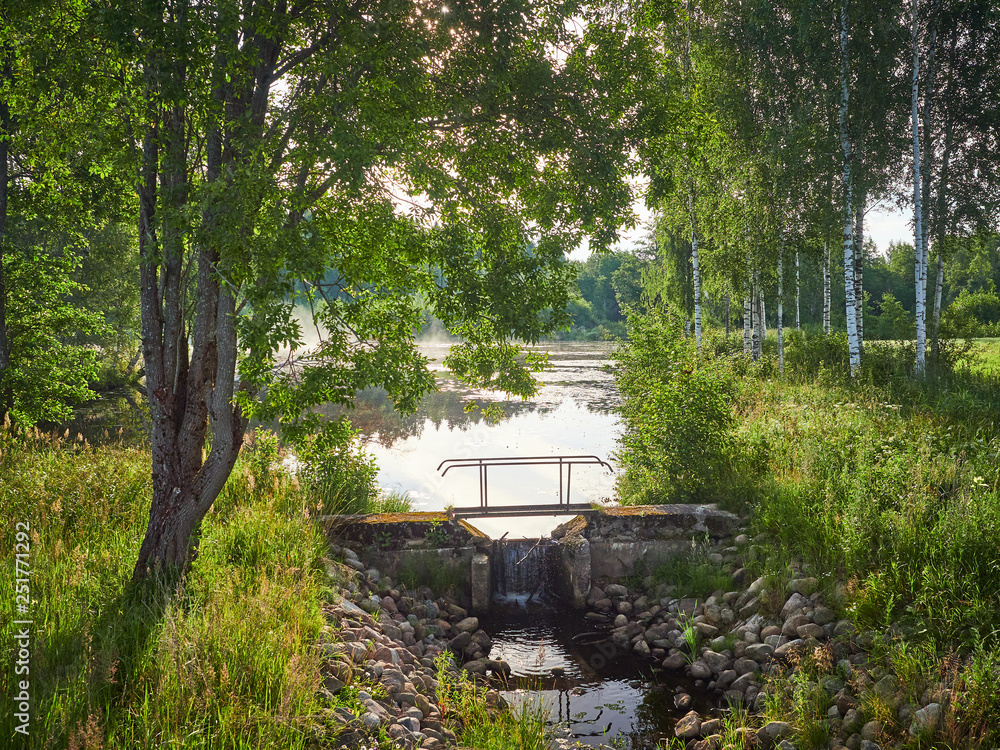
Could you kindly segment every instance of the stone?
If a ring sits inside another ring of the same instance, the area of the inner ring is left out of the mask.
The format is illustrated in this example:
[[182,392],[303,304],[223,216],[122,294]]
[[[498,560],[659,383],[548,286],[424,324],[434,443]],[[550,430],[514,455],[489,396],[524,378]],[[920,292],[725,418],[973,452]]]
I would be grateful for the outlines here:
[[745,693],[751,685],[753,681],[753,673],[748,673],[739,677],[731,684],[730,689],[739,691],[741,693]]
[[716,688],[724,691],[730,687],[733,682],[737,679],[738,675],[736,671],[732,669],[727,669],[720,674],[716,680]]
[[606,597],[595,602],[594,607],[598,610],[602,612],[606,612],[610,611],[613,607],[613,603],[611,599]]
[[627,590],[625,586],[618,584],[610,584],[604,587],[604,592],[606,596],[610,598],[623,597],[627,595]]
[[615,618],[612,625],[616,628],[624,627],[628,623],[628,619],[625,614],[618,614]]
[[669,655],[663,660],[662,665],[664,669],[668,669],[675,670],[683,668],[687,662],[686,657],[681,652],[676,652]]
[[409,716],[398,718],[397,723],[404,728],[411,732],[415,733],[420,731],[420,722],[415,717]]
[[936,727],[941,715],[941,705],[937,703],[930,703],[926,706],[918,710],[914,713],[912,722],[909,728],[910,735],[915,737],[922,733],[931,733]]
[[856,730],[860,724],[860,717],[856,710],[853,707],[844,712],[843,725],[844,729],[848,731]]
[[695,628],[702,637],[707,638],[712,638],[718,635],[720,631],[718,628],[706,622],[695,623]]
[[749,673],[755,673],[760,671],[760,667],[757,661],[750,658],[745,657],[735,660],[733,667],[738,676]]
[[730,665],[730,656],[709,650],[702,654],[701,658],[708,666],[714,674],[718,675]]
[[876,720],[873,720],[866,723],[861,730],[861,735],[864,740],[872,741],[881,733],[883,728],[882,723]]
[[479,619],[476,617],[466,617],[453,625],[454,630],[460,633],[466,632],[473,633],[479,629]]
[[874,742],[869,740],[863,739],[860,745],[859,750],[881,750],[881,748],[878,744]]
[[811,624],[809,618],[803,614],[794,614],[786,619],[782,627],[781,634],[787,636],[792,637],[796,637],[798,628],[806,625]]
[[323,682],[323,687],[332,694],[335,694],[345,687],[345,683],[333,675],[327,675]]
[[361,718],[363,726],[369,731],[374,731],[380,726],[381,722],[379,716],[369,711],[364,713]]
[[896,679],[893,675],[886,675],[876,682],[874,689],[877,695],[885,701],[890,702],[895,698],[897,691],[898,683]]
[[631,615],[633,612],[633,605],[626,600],[622,600],[617,603],[617,609],[620,614],[625,615]]
[[755,597],[759,595],[764,589],[765,585],[765,580],[763,576],[761,576],[750,584],[747,590],[747,592],[750,596]]
[[818,586],[818,582],[816,578],[812,577],[796,579],[789,582],[786,586],[786,590],[790,593],[798,593],[804,596],[809,596],[817,590]]
[[448,644],[450,649],[457,653],[464,651],[464,649],[472,643],[472,633],[468,631],[460,633],[454,638],[450,640]]
[[798,637],[804,639],[811,638],[818,639],[824,637],[824,631],[822,627],[813,623],[809,623],[796,628],[796,633]]
[[836,620],[836,615],[833,610],[827,607],[820,605],[815,608],[812,617],[814,623],[818,625],[823,626],[832,623]]
[[692,698],[690,694],[681,692],[674,695],[673,701],[676,708],[683,710],[690,709],[692,702]]
[[808,599],[800,593],[795,592],[787,599],[781,610],[780,616],[783,620],[787,620],[791,616],[808,605]]
[[701,660],[697,660],[690,665],[690,673],[693,678],[698,679],[709,679],[713,673],[710,667],[706,663]]
[[781,626],[769,625],[762,628],[759,634],[762,640],[765,640],[769,637],[776,637],[781,635]]
[[759,729],[757,733],[758,740],[766,744],[772,744],[791,736],[794,732],[793,728],[789,723],[780,721],[773,721],[766,724]]
[[690,740],[698,737],[701,730],[701,719],[697,712],[692,710],[679,720],[674,727],[675,736],[683,740]]
[[774,652],[774,647],[765,643],[749,644],[746,649],[745,656],[759,663],[765,662],[771,658]]
[[644,639],[640,639],[633,645],[633,651],[639,656],[646,658],[650,657],[650,648],[648,643]]

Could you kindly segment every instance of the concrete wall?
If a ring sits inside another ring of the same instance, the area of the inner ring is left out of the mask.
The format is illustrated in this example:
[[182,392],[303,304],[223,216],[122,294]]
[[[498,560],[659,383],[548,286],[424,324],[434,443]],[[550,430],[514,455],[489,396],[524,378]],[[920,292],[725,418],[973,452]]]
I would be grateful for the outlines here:
[[[561,598],[577,608],[584,608],[592,582],[617,580],[633,572],[637,563],[646,562],[651,566],[670,557],[691,554],[692,542],[719,542],[738,531],[739,517],[711,506],[667,505],[603,509],[578,516],[553,531],[558,563],[552,584]],[[398,514],[355,518],[337,526],[337,539],[362,545],[357,551],[364,562],[398,581],[401,574],[416,575],[422,584],[433,588],[443,580],[453,581],[466,606],[477,612],[488,608],[493,597],[491,569],[503,563],[490,539],[469,524],[448,519],[442,514]]]

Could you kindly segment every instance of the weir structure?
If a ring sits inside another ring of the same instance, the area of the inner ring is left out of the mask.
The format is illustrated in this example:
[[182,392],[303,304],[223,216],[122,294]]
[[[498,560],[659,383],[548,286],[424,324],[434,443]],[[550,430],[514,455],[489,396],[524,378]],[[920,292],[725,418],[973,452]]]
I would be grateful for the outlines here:
[[364,562],[396,580],[410,585],[426,585],[435,590],[447,585],[474,613],[487,610],[495,599],[508,599],[526,603],[545,599],[583,610],[591,585],[617,580],[640,568],[653,569],[658,563],[674,557],[691,555],[699,543],[716,543],[739,532],[740,518],[713,505],[657,505],[595,508],[590,507],[552,531],[551,539],[491,539],[465,520],[443,512],[408,513],[329,517],[331,542],[353,545]]

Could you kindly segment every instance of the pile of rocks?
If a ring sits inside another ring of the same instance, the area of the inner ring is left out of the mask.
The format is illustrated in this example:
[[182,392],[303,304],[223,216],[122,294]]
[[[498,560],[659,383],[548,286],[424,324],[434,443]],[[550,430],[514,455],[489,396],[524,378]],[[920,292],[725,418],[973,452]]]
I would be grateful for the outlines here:
[[[425,588],[412,592],[395,588],[394,582],[362,563],[355,552],[348,548],[334,548],[333,552],[344,560],[341,570],[331,570],[331,579],[345,582],[338,601],[323,608],[329,624],[322,630],[320,648],[323,659],[321,695],[335,705],[334,695],[350,684],[362,683],[372,689],[358,691],[357,698],[363,711],[360,716],[345,706],[330,708],[327,722],[337,728],[336,747],[358,748],[366,746],[382,730],[401,747],[442,748],[456,744],[456,735],[448,726],[448,717],[442,714],[439,703],[436,657],[446,650],[452,651],[474,681],[489,671],[509,674],[510,668],[504,663],[487,660],[492,643],[476,617],[470,617],[465,609]],[[486,701],[500,710],[506,706],[498,691],[488,691]],[[458,666],[448,667],[457,676]]]
[[[769,694],[791,686],[791,673],[809,658],[811,672],[821,675],[804,687],[825,693],[830,707],[822,722],[831,740],[829,747],[839,750],[874,750],[887,745],[888,732],[881,722],[861,716],[861,696],[873,695],[896,716],[895,729],[913,736],[931,734],[941,721],[942,706],[950,699],[942,684],[924,690],[919,705],[903,701],[897,679],[867,655],[875,633],[858,634],[849,620],[839,619],[818,591],[818,580],[795,570],[783,593],[768,589],[762,577],[743,590],[717,591],[702,602],[692,598],[653,597],[618,584],[592,587],[588,596],[588,620],[609,623],[608,641],[615,647],[652,660],[667,670],[683,670],[695,680],[695,686],[716,692],[720,705],[742,706],[752,714],[763,712]],[[691,711],[676,724],[675,733],[690,750],[720,750],[731,747],[793,748],[789,738],[796,734],[796,727],[782,720],[722,731],[722,723]],[[681,692],[674,697],[675,706],[684,709],[691,705],[691,696]]]

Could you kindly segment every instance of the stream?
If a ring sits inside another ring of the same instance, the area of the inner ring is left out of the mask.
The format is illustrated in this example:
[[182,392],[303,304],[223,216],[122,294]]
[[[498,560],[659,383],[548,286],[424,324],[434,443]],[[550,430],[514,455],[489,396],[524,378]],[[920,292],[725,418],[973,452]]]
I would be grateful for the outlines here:
[[[506,402],[502,394],[469,389],[447,376],[441,363],[448,345],[424,345],[421,350],[440,374],[440,390],[427,396],[415,415],[398,415],[380,391],[363,392],[350,416],[379,465],[380,485],[408,495],[415,510],[440,510],[448,507],[479,504],[478,472],[471,469],[453,471],[443,477],[435,470],[441,461],[450,458],[593,454],[615,466],[614,455],[621,424],[613,410],[619,399],[609,367],[612,344],[605,342],[547,344],[538,348],[549,351],[552,368],[537,376],[541,387],[531,401]],[[472,524],[496,540],[507,534],[513,554],[505,555],[498,598],[492,610],[480,618],[495,642],[489,658],[506,660],[513,670],[504,695],[510,702],[542,702],[557,733],[588,746],[610,745],[633,750],[653,750],[661,740],[673,737],[673,724],[690,709],[676,709],[672,698],[679,689],[692,695],[697,710],[707,713],[713,708],[707,696],[683,675],[656,670],[653,663],[616,649],[579,613],[546,594],[543,555],[521,553],[516,539],[545,537],[568,517],[471,519]],[[519,467],[489,469],[489,506],[540,502],[555,503],[558,496],[558,470],[556,466]],[[576,466],[572,478],[572,502],[610,502],[614,495],[614,475],[596,466]],[[468,401],[502,404],[508,419],[498,424],[487,423],[478,412],[466,413],[463,405]]]

